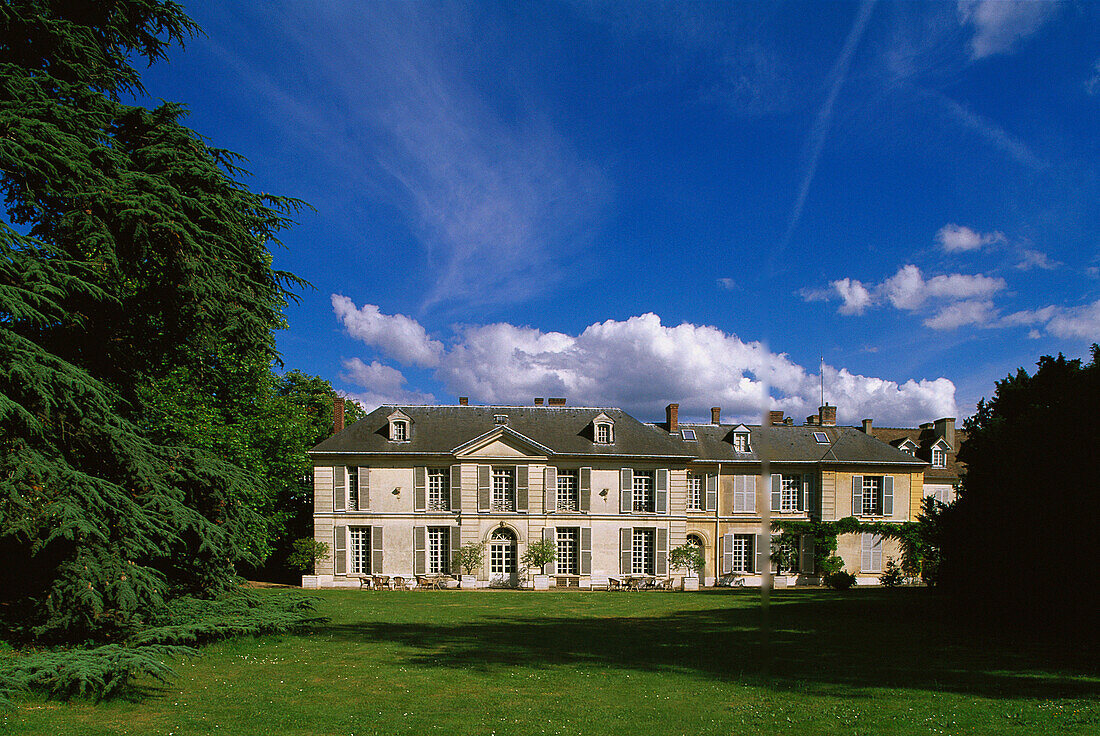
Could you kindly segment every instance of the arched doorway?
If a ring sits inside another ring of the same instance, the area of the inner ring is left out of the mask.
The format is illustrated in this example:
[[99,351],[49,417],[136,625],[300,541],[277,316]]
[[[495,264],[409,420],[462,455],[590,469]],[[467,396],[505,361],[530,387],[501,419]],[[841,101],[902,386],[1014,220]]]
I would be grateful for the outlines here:
[[517,582],[517,543],[515,534],[510,529],[502,527],[493,531],[490,538],[489,553],[489,562],[490,586],[515,586]]
[[686,538],[687,544],[696,547],[703,553],[704,567],[696,571],[696,573],[701,581],[705,579],[705,562],[706,558],[705,551],[705,543],[702,537],[696,534],[688,534]]

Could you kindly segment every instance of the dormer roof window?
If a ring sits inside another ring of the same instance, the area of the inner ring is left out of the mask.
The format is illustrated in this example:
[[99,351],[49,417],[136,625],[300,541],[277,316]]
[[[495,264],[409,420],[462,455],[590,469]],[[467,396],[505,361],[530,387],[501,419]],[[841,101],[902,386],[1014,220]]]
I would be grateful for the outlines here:
[[907,454],[915,457],[919,446],[911,439],[907,438],[896,445],[898,449]]
[[593,419],[593,439],[595,444],[614,444],[614,423],[612,419],[602,412]]
[[733,429],[730,435],[734,450],[738,452],[748,453],[752,451],[750,443],[750,433],[748,428],[743,423]]
[[388,416],[389,430],[388,435],[390,442],[408,442],[411,438],[411,429],[412,421],[410,417],[399,409]]
[[494,414],[494,423],[500,425],[506,425],[508,421],[508,414]]
[[941,438],[934,443],[931,449],[931,464],[933,468],[945,468],[947,464],[947,452],[949,447],[945,440]]

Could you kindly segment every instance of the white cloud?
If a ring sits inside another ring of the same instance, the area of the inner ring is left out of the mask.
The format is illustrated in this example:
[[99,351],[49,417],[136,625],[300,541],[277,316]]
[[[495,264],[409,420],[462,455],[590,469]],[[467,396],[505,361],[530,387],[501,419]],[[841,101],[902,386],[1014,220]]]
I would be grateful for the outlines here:
[[1092,341],[1100,342],[1100,299],[1090,304],[1077,307],[1063,309],[1051,319],[1047,326],[1047,331],[1056,336],[1064,338],[1081,338]]
[[936,315],[925,320],[923,324],[928,327],[938,330],[951,330],[966,326],[975,326],[982,327],[991,325],[996,320],[997,312],[991,301],[961,301],[947,306],[938,311]]
[[971,24],[975,30],[970,42],[970,57],[975,60],[1012,51],[1018,42],[1034,33],[1055,14],[1058,8],[1057,3],[1032,0],[1023,1],[1005,0],[960,0],[958,7],[961,24]]
[[414,319],[401,314],[391,315],[382,314],[377,306],[369,304],[357,309],[351,299],[334,293],[331,298],[334,311],[345,327],[349,335],[380,350],[403,364],[430,367],[437,365],[444,346],[440,341],[430,339],[422,325]]
[[735,280],[727,277],[719,278],[718,277],[717,282],[720,287],[727,290],[733,290],[739,288]]
[[1087,95],[1094,95],[1100,92],[1100,58],[1093,65],[1091,76],[1086,80],[1084,84]]
[[1029,270],[1033,268],[1037,268],[1045,270],[1053,270],[1057,268],[1061,265],[1059,262],[1051,260],[1046,254],[1040,251],[1029,249],[1021,249],[1020,254],[1021,259],[1016,265],[1017,270]]
[[382,404],[431,404],[436,402],[433,395],[417,391],[410,391],[405,388],[407,380],[400,371],[375,361],[368,365],[358,358],[352,358],[343,362],[345,373],[341,374],[341,379],[367,389],[365,392],[354,392],[346,395],[360,402],[368,412]]
[[938,275],[926,280],[916,265],[905,265],[893,276],[882,283],[881,292],[897,309],[915,310],[921,307],[928,299],[957,300],[987,297],[1005,288],[1006,284],[1003,279],[980,275],[956,274]]
[[[665,327],[656,314],[645,314],[621,321],[611,320],[591,325],[574,335],[503,323],[457,327],[434,375],[451,392],[485,403],[530,403],[534,396],[566,396],[571,405],[619,406],[641,419],[653,420],[663,416],[663,408],[670,400],[680,403],[682,417],[707,418],[710,406],[722,406],[729,417],[757,422],[764,407],[782,409],[799,419],[817,410],[820,386],[816,365],[812,374],[782,353],[773,353],[760,342],[746,342],[713,326],[686,324]],[[825,366],[826,399],[838,406],[842,422],[854,423],[866,415],[902,425],[954,413],[954,385],[946,379],[898,382],[855,374]],[[373,389],[360,399],[369,405],[404,390],[404,376],[385,365],[354,360],[345,362],[346,378]]]
[[831,286],[844,302],[838,309],[839,314],[854,315],[862,314],[865,309],[872,304],[873,300],[871,293],[860,281],[846,278],[831,282]]
[[968,227],[956,225],[952,223],[942,227],[936,234],[936,240],[946,252],[954,252],[976,250],[985,245],[998,242],[1002,242],[1006,239],[1001,232],[981,233],[975,231]]

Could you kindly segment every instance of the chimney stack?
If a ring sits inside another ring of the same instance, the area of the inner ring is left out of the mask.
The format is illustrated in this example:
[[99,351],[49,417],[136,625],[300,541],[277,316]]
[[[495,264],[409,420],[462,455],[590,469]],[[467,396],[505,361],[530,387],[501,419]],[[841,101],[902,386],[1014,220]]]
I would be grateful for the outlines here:
[[836,426],[837,412],[837,408],[826,403],[825,405],[819,408],[820,425],[824,426]]
[[782,425],[784,421],[784,412],[781,410],[773,410],[768,412],[768,423],[773,426]]
[[547,399],[547,406],[565,406],[567,402],[567,398],[557,398],[551,397]]
[[674,433],[678,431],[678,403],[670,403],[666,408],[666,424],[670,433]]
[[537,406],[542,406],[544,403],[544,399],[541,397],[536,397],[534,400],[534,405]]
[[721,407],[711,407],[711,423],[715,425],[720,425],[720,419]]
[[934,423],[934,429],[936,437],[942,437],[946,441],[953,452],[958,450],[955,444],[955,417],[937,419]]
[[334,434],[341,432],[344,428],[345,410],[345,399],[337,395],[334,399]]
[[872,419],[868,418],[862,420],[862,430],[865,434],[872,435]]
[[817,415],[811,415],[806,417],[805,426],[815,426],[818,424],[819,416]]
[[469,402],[469,401],[468,397],[463,396],[459,396],[459,405],[462,406],[467,406]]

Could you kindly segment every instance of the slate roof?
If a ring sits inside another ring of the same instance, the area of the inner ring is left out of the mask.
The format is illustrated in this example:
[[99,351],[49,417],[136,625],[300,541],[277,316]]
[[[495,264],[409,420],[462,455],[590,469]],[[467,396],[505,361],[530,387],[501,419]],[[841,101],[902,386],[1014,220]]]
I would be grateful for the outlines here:
[[[679,440],[687,452],[692,452],[698,460],[713,462],[759,462],[761,452],[767,450],[769,462],[823,462],[829,464],[843,464],[850,463],[925,466],[926,462],[911,456],[852,427],[810,425],[748,426],[750,437],[748,453],[737,452],[732,444],[734,425],[682,424],[681,427],[695,430],[698,442]],[[828,444],[817,443],[815,433],[823,433],[828,440]]]
[[[872,427],[872,434],[881,441],[895,447],[906,439],[912,439],[919,447],[917,457],[931,463],[931,447],[938,438],[933,427],[925,426],[917,428]],[[946,467],[940,468],[927,467],[925,471],[925,483],[954,483],[965,473],[965,463],[958,462],[956,453],[968,436],[966,430],[955,428],[955,447],[947,453]]]
[[[373,410],[363,419],[317,445],[310,453],[379,453],[399,455],[414,454],[450,454],[454,449],[499,427],[494,418],[498,413],[507,415],[507,427],[561,455],[678,457],[688,455],[682,444],[661,428],[641,423],[620,409],[546,406],[424,406],[386,405]],[[388,441],[388,417],[398,408],[412,419],[411,441],[398,443]],[[593,419],[603,413],[614,422],[613,444],[599,445],[593,443]]]
[[[729,462],[759,462],[761,449],[767,447],[771,462],[823,462],[833,464],[855,463],[924,466],[928,464],[852,427],[823,426],[750,426],[750,451],[739,454],[731,442],[735,425],[681,424],[681,428],[695,429],[698,441],[684,441],[680,433],[670,435],[663,425],[642,423],[620,409],[593,407],[523,406],[426,406],[384,405],[371,412],[365,418],[317,445],[310,453],[350,453],[398,455],[445,454],[500,427],[494,416],[502,413],[508,416],[506,427],[560,455],[663,457]],[[388,417],[398,408],[413,421],[410,441],[398,443],[388,441]],[[602,413],[614,422],[614,444],[594,445],[592,420]],[[813,433],[824,432],[830,443],[817,444]]]

